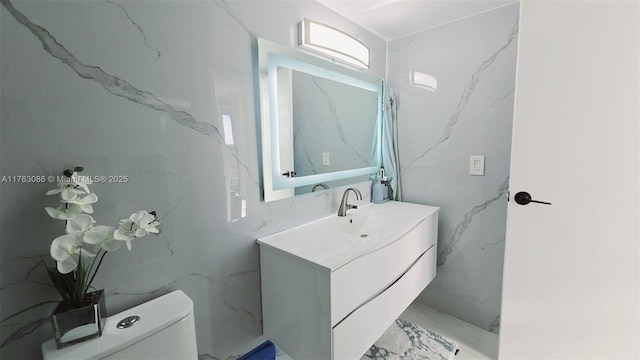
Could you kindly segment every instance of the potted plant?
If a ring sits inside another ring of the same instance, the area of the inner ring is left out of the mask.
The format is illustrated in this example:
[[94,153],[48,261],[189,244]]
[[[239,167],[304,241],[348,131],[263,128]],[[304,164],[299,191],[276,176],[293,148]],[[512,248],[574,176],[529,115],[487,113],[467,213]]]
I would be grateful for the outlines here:
[[78,175],[83,171],[83,167],[76,167],[72,170],[65,170],[64,176],[59,178],[58,187],[45,193],[49,195],[59,194],[61,204],[58,208],[46,207],[46,211],[52,218],[65,221],[65,234],[54,239],[51,244],[50,251],[51,256],[56,263],[55,267],[47,267],[47,271],[52,283],[62,298],[51,317],[57,347],[62,348],[92,338],[101,336],[106,314],[104,291],[95,289],[92,284],[106,254],[119,249],[123,244],[131,251],[131,241],[151,233],[160,233],[156,226],[160,223],[154,211],[148,212],[144,210],[137,211],[127,218],[120,221],[117,227],[98,225],[91,215],[98,198],[96,194],[90,192],[88,185],[92,184],[91,177]]

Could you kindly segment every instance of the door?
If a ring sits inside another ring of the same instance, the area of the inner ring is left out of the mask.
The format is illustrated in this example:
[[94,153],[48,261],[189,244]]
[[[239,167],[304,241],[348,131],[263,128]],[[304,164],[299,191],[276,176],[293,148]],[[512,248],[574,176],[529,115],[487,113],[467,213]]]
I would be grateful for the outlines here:
[[[640,299],[639,194],[640,50],[640,1],[531,1],[523,0],[521,9],[512,155],[503,287],[500,345],[500,359],[548,359],[553,358],[592,359],[640,359]],[[514,194],[527,191],[533,199],[552,203],[516,204]]]

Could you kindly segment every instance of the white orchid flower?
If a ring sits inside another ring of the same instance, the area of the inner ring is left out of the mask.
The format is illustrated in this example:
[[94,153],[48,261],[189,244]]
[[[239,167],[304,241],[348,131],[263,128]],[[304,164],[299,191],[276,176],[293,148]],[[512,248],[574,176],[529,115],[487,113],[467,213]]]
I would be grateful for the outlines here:
[[101,245],[101,243],[111,238],[114,230],[114,228],[110,226],[99,225],[97,226],[91,226],[88,230],[84,232],[84,235],[82,239],[85,243],[93,245]]
[[93,209],[92,205],[98,201],[98,196],[92,193],[82,197],[77,196],[75,199],[69,200],[63,200],[63,202],[71,204],[78,205],[81,211],[85,213],[93,213]]
[[60,188],[49,190],[45,195],[52,195],[60,193],[63,200],[66,201],[72,200],[76,198],[80,195],[86,194],[82,189],[76,188],[75,184],[63,182],[58,184]]
[[95,223],[95,220],[91,216],[84,214],[79,214],[67,222],[66,229],[67,234],[71,235],[83,241],[85,236],[91,229]]
[[86,257],[94,257],[97,255],[80,247],[82,242],[72,235],[63,235],[53,240],[50,250],[51,257],[57,262],[57,268],[60,273],[65,274],[69,273],[77,268],[80,254]]
[[86,194],[90,194],[87,184],[91,184],[91,179],[87,176],[79,177],[75,171],[71,177],[66,178],[66,179],[58,184],[58,188],[48,191],[45,195],[51,195],[60,193],[62,200],[66,202],[70,201],[75,200],[78,196]]
[[125,241],[128,250],[131,250],[131,242],[135,237],[135,233],[139,225],[130,219],[124,219],[119,222],[119,226],[113,234],[114,240]]
[[108,252],[114,251],[119,249],[122,245],[122,241],[115,240],[113,236],[114,235],[110,235],[99,244],[102,249]]
[[138,228],[135,233],[135,237],[142,237],[150,233],[159,233],[159,231],[156,227],[160,222],[156,217],[155,213],[151,214],[146,212],[145,210],[141,210],[131,215],[130,219],[138,224]]
[[82,212],[81,207],[78,205],[72,204],[71,206],[65,207],[65,205],[62,205],[57,208],[46,207],[45,209],[49,215],[51,217],[55,219],[62,220],[69,220],[74,218],[74,217]]
[[89,176],[78,176],[77,172],[73,172],[72,176],[71,177],[71,181],[78,186],[83,189],[85,193],[90,194],[90,192],[87,185],[92,184],[91,177]]

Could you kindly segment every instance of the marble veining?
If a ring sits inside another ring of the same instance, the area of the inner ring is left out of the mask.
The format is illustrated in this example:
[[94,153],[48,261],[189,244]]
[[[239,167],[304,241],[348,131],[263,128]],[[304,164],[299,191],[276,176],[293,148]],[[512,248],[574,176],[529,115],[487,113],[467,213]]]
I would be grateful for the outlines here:
[[304,158],[310,166],[310,170],[307,170],[303,173],[308,174],[318,174],[315,163],[309,153],[305,145],[304,137],[299,129],[294,135],[294,151],[296,152],[300,151],[304,154]]
[[[32,22],[22,13],[15,9],[9,0],[0,0],[7,9],[19,22],[30,30],[42,43],[43,47],[48,53],[73,69],[80,77],[97,82],[112,94],[157,111],[162,111],[177,123],[207,136],[214,137],[217,142],[223,145],[225,144],[224,135],[215,125],[197,120],[188,112],[174,108],[151,93],[137,88],[125,80],[107,73],[99,67],[86,65],[81,62],[61,44],[44,28]],[[221,148],[226,150],[246,172],[248,176],[257,186],[261,187],[260,182],[253,177],[249,168],[234,152],[225,146]]]
[[138,31],[141,35],[143,40],[146,47],[153,51],[156,55],[155,60],[152,62],[157,62],[160,58],[162,54],[159,50],[151,46],[149,43],[146,35],[142,28],[132,19],[127,10],[126,7],[112,0],[106,0],[106,2],[115,6],[121,9],[124,14],[131,23]]
[[[252,318],[254,322],[258,323],[262,322],[255,313],[249,310],[244,307],[239,307],[235,306],[229,302],[228,297],[229,282],[221,280],[215,279],[210,276],[198,273],[192,273],[187,276],[200,278],[205,279],[211,283],[220,284],[223,286],[223,296],[222,294],[224,304],[235,312],[239,313],[243,313],[248,315]],[[256,269],[252,271],[243,272],[232,276],[243,276],[251,273],[255,273]]]
[[15,341],[19,340],[27,336],[33,334],[37,330],[45,323],[49,323],[49,316],[44,317],[40,318],[28,322],[24,325],[15,330],[0,344],[0,348],[4,347],[8,344]]
[[316,77],[312,77],[314,84],[325,99],[328,105],[331,112],[331,118],[335,121],[336,129],[339,135],[341,142],[345,144],[355,155],[362,159],[366,167],[370,164],[370,160],[365,157],[356,150],[349,142],[345,133],[342,125],[339,119],[337,112],[336,107],[332,99],[330,94],[319,84]]
[[134,292],[126,291],[110,291],[106,292],[107,299],[111,296],[131,296],[152,295],[156,295],[156,294],[160,295],[168,290],[172,288],[172,286],[179,282],[180,279],[176,279],[160,287],[147,291],[138,291]]
[[0,290],[4,290],[10,287],[24,282],[30,280],[31,276],[34,272],[34,271],[39,270],[44,266],[42,258],[50,253],[43,253],[38,255],[32,256],[25,256],[12,259],[14,261],[32,261],[38,259],[35,263],[34,261],[32,266],[28,268],[25,274],[19,278],[13,281],[7,283],[0,286]]
[[503,238],[499,240],[494,242],[485,244],[480,246],[480,249],[484,250],[490,247],[495,246],[501,243],[504,243],[506,239],[504,238]]
[[488,104],[488,107],[489,111],[493,111],[495,107],[496,104],[506,99],[513,94],[514,94],[515,90],[516,89],[512,89],[509,91],[504,95]]
[[214,5],[215,4],[225,11],[237,24],[241,26],[244,30],[250,37],[252,41],[257,41],[258,36],[244,23],[236,13],[233,8],[229,5],[227,1],[223,0],[213,0]]
[[447,243],[443,246],[439,252],[437,265],[440,266],[445,264],[448,255],[452,253],[453,249],[461,238],[462,238],[466,230],[473,220],[473,217],[477,215],[487,208],[492,203],[503,198],[508,191],[509,182],[509,178],[508,176],[499,188],[496,196],[487,200],[481,204],[474,206],[470,211],[465,214],[463,219],[458,223],[454,230],[453,234]]
[[[268,224],[273,222],[280,218],[281,218],[288,214],[295,204],[295,200],[294,202],[291,202],[283,212],[283,213],[276,217],[277,218],[272,218],[268,220],[264,219],[261,220],[261,224],[256,228],[255,227],[254,233],[262,233],[263,229],[265,229],[268,225]],[[272,214],[273,205],[269,205],[268,215]]]
[[426,150],[420,155],[410,161],[403,167],[403,171],[408,171],[415,162],[423,158],[431,151],[441,144],[449,139],[453,131],[453,129],[458,122],[461,114],[466,107],[477,86],[484,71],[492,65],[500,54],[511,45],[512,42],[517,39],[519,25],[517,19],[508,35],[507,42],[490,57],[481,63],[477,70],[471,75],[471,79],[462,92],[455,111],[450,117],[438,141]]

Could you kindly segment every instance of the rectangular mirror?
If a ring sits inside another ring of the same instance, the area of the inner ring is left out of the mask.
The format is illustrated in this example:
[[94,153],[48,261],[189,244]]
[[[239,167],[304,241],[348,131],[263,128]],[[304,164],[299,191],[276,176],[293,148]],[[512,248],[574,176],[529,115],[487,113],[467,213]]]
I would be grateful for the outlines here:
[[261,127],[264,198],[266,202],[329,187],[364,181],[368,175],[376,173],[381,165],[381,137],[382,80],[293,49],[262,39],[258,39],[261,113]]

